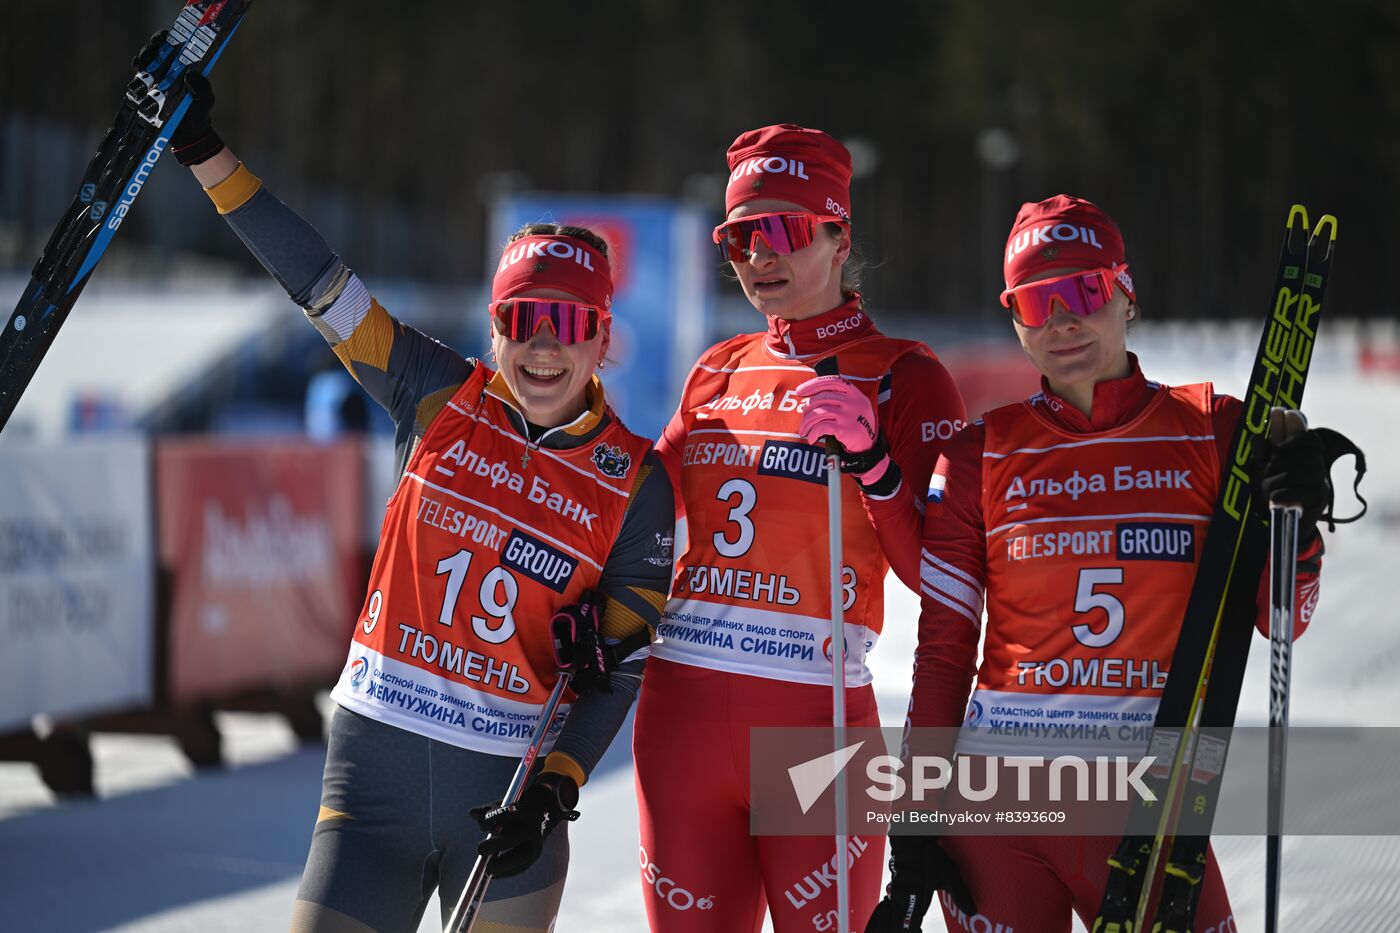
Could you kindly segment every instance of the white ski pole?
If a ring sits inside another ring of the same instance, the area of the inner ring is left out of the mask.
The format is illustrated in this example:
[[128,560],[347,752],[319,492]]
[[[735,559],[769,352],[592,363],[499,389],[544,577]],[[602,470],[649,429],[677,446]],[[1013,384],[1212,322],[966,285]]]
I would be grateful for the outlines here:
[[[1278,933],[1278,907],[1284,838],[1284,772],[1288,757],[1288,688],[1294,653],[1294,619],[1295,611],[1294,578],[1298,564],[1298,526],[1303,514],[1302,506],[1294,503],[1269,502],[1268,507],[1268,558],[1270,565],[1268,576],[1268,764],[1268,837],[1264,875],[1264,930],[1268,933]],[[1279,441],[1309,426],[1302,418],[1275,408],[1271,414],[1270,436]]]
[[[527,748],[504,795],[503,804],[510,804],[518,801],[554,719],[563,694],[573,676],[567,671],[561,671],[542,711]],[[491,877],[490,865],[491,857],[478,855],[467,883],[445,928],[445,933],[469,933],[481,908]]]
[[1278,929],[1280,890],[1283,805],[1287,742],[1288,706],[1291,672],[1291,652],[1295,610],[1295,574],[1301,506],[1270,502],[1271,540],[1270,715],[1268,790],[1269,818],[1266,862],[1266,933],[1275,933]]
[[[840,752],[845,746],[845,654],[842,517],[840,456],[841,446],[834,438],[825,437],[828,499],[830,579],[831,585],[833,724],[835,752]],[[848,798],[845,769],[841,768],[835,776],[837,899],[838,933],[849,933],[850,895],[850,876],[847,855],[847,804]],[[818,362],[815,368],[819,375],[837,375],[835,357],[828,357]]]
[[[1270,722],[1268,768],[1268,833],[1266,845],[1266,933],[1277,933],[1280,894],[1282,829],[1292,642],[1296,609],[1295,582],[1301,509],[1299,504],[1270,501],[1270,704]],[[1272,409],[1269,436],[1274,444],[1308,428],[1302,412],[1290,412],[1278,407]]]
[[[833,707],[834,750],[840,752],[845,746],[845,642],[842,573],[842,525],[841,474],[836,442],[828,438],[827,468],[832,621]],[[846,855],[848,841],[847,830],[847,790],[845,768],[840,768],[835,780],[838,933],[849,933],[850,889],[849,867]]]

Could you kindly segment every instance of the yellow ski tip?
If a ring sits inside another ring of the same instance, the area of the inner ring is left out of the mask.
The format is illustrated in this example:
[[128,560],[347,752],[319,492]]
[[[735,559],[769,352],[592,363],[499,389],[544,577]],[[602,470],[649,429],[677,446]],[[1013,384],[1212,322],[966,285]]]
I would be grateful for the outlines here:
[[1335,215],[1327,214],[1322,215],[1313,231],[1313,237],[1318,238],[1322,236],[1322,232],[1325,228],[1329,230],[1328,240],[1329,244],[1336,242],[1338,230],[1338,222]]
[[1092,933],[1132,933],[1133,929],[1133,924],[1131,920],[1123,923],[1107,921],[1097,917],[1092,929]]
[[1292,229],[1295,217],[1301,215],[1302,219],[1302,225],[1304,229],[1312,229],[1309,221],[1306,206],[1299,204],[1294,204],[1290,208],[1287,220],[1286,226]]

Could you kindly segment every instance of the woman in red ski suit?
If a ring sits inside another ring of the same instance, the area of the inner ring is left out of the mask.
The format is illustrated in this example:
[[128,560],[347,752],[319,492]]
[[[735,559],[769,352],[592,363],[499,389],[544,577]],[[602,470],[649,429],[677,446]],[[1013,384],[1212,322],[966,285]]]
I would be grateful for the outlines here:
[[[744,132],[728,151],[727,219],[714,238],[767,328],[719,343],[704,353],[686,383],[678,410],[656,446],[679,486],[676,574],[639,699],[634,745],[641,828],[640,870],[652,930],[758,931],[766,908],[778,933],[836,929],[835,852],[832,836],[755,837],[749,832],[749,728],[761,726],[828,726],[832,721],[831,619],[825,471],[819,437],[830,434],[864,455],[844,461],[843,554],[848,723],[879,724],[866,656],[881,632],[886,561],[860,497],[913,510],[942,442],[964,419],[963,403],[949,375],[926,345],[885,336],[877,330],[851,277],[850,155],[831,135],[792,124]],[[857,835],[844,855],[851,870],[851,923],[862,921],[877,900],[884,840]],[[850,436],[830,424],[833,410],[854,412]],[[841,376],[813,377],[816,362],[834,356]]]
[[[1157,709],[1242,403],[1203,384],[1172,387],[1148,380],[1126,346],[1127,326],[1139,311],[1119,229],[1108,215],[1087,201],[1062,195],[1021,207],[1006,247],[1004,298],[1025,353],[1042,374],[1041,392],[1023,402],[990,411],[950,441],[939,459],[922,519],[922,542],[906,541],[902,553],[917,554],[922,607],[909,724],[922,727],[965,727],[958,742],[959,755],[999,754],[990,744],[1000,728],[1054,742],[1047,722],[1150,723]],[[1089,926],[1095,922],[1117,836],[1002,835],[892,835],[892,883],[866,931],[917,931],[937,889],[949,930],[1069,933],[1072,910]],[[1322,544],[1316,525],[1326,493],[1321,440],[1314,431],[1301,431],[1271,449],[1262,489],[1304,506],[1297,574],[1297,633],[1305,627],[1316,604]],[[1197,931],[1234,931],[1230,903],[1212,852],[1201,883]],[[1260,627],[1267,631],[1267,573],[1260,587]],[[905,535],[916,518],[909,512],[900,528]]]

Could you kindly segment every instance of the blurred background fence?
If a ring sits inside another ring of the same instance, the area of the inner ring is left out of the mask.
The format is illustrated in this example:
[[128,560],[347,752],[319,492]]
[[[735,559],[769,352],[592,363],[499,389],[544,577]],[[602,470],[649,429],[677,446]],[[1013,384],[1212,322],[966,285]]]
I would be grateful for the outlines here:
[[[716,215],[721,211],[725,148],[740,130],[786,120],[827,129],[850,144],[857,169],[852,195],[858,240],[876,266],[866,287],[875,307],[935,317],[999,321],[1000,252],[1017,205],[1065,190],[1098,201],[1122,224],[1147,313],[1157,319],[1252,316],[1274,254],[1284,210],[1295,199],[1340,216],[1344,254],[1331,293],[1349,317],[1394,317],[1397,307],[1383,292],[1384,273],[1400,246],[1400,8],[1388,0],[1245,2],[1205,5],[1163,0],[1036,5],[997,0],[796,4],[636,0],[591,5],[542,0],[528,4],[279,0],[259,3],[215,73],[217,126],[236,151],[290,203],[310,217],[367,281],[478,283],[493,246],[488,220],[492,199],[517,189],[678,196]],[[31,264],[117,102],[131,56],[151,31],[171,18],[170,0],[9,0],[0,6],[0,267]],[[181,173],[165,167],[118,241],[132,268],[178,270],[185,255],[251,272],[251,262]]]

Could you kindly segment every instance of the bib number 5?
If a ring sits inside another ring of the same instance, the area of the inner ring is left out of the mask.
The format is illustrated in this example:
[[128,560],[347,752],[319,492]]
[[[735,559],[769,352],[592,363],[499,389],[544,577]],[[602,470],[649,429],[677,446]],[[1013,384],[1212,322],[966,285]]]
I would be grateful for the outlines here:
[[1077,613],[1089,613],[1096,609],[1102,609],[1107,617],[1107,624],[1098,632],[1088,623],[1077,624],[1071,629],[1079,643],[1092,648],[1103,648],[1113,643],[1123,631],[1126,612],[1121,601],[1111,593],[1097,591],[1095,587],[1103,585],[1121,585],[1123,581],[1123,568],[1085,568],[1080,570],[1073,609]]

